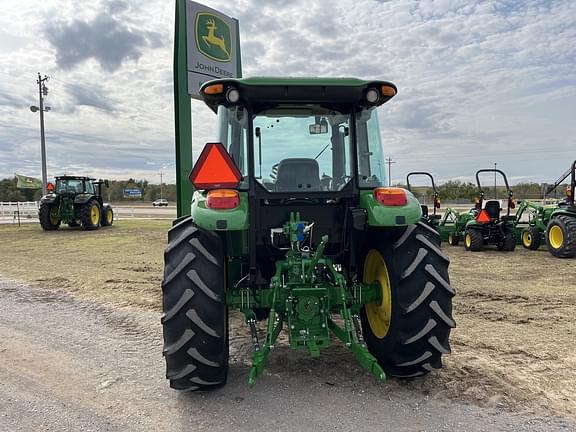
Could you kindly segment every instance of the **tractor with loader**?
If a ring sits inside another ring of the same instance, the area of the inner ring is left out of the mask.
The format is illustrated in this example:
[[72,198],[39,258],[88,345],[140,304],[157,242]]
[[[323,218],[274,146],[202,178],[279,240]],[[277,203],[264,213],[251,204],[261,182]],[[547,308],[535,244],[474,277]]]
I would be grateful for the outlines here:
[[63,222],[71,227],[81,227],[86,230],[94,230],[102,226],[112,226],[114,219],[113,208],[102,200],[102,185],[108,186],[108,180],[97,180],[93,178],[78,176],[57,176],[55,180],[55,185],[51,183],[48,186],[49,193],[41,198],[39,210],[39,218],[42,229],[46,231],[57,230]]
[[352,352],[360,365],[382,382],[387,375],[408,378],[422,376],[442,366],[442,356],[450,352],[449,335],[455,323],[452,317],[452,298],[455,293],[448,276],[449,259],[439,248],[439,233],[422,220],[422,206],[409,190],[387,186],[377,109],[397,94],[396,85],[385,81],[369,81],[347,78],[245,78],[212,80],[203,84],[200,91],[205,104],[218,116],[219,134],[216,142],[206,144],[189,176],[194,188],[189,215],[177,219],[169,231],[162,286],[163,308],[162,319],[166,376],[172,388],[187,391],[216,389],[226,383],[229,359],[229,310],[240,310],[250,331],[253,357],[247,380],[253,386],[263,371],[281,332],[286,331],[290,347],[316,357],[337,338]]

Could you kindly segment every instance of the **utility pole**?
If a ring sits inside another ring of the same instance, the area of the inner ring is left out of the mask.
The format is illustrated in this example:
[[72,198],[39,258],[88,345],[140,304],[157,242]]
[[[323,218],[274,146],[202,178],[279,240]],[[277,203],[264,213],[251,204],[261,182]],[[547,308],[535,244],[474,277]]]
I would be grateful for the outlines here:
[[389,157],[385,159],[385,161],[388,165],[388,186],[391,186],[391,164],[395,163],[397,162],[393,161],[391,157]]
[[[494,175],[494,194],[496,200],[497,198],[497,174],[495,170]],[[494,163],[494,168],[496,171],[497,167],[497,163]]]
[[163,172],[161,168],[160,175],[160,199],[164,198],[163,197]]
[[50,78],[44,74],[43,79],[39,71],[37,81],[39,92],[39,107],[35,106],[30,106],[30,111],[35,112],[40,111],[40,121],[41,143],[41,152],[42,174],[42,194],[47,195],[47,179],[46,156],[45,140],[44,117],[44,112],[50,111],[51,107],[44,107],[44,97],[48,95],[48,89],[45,83]]

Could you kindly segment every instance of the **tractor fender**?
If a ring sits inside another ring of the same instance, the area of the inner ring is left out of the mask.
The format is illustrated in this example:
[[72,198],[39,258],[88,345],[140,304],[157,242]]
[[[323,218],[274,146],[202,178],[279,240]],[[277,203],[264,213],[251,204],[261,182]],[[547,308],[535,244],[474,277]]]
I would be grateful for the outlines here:
[[382,226],[386,227],[405,226],[415,224],[421,220],[422,216],[422,209],[420,203],[410,191],[406,190],[407,204],[400,206],[385,206],[379,203],[374,196],[373,190],[365,190],[360,192],[360,207],[366,209],[368,216],[368,226]]
[[245,230],[249,228],[248,209],[248,194],[245,192],[240,192],[240,203],[236,208],[223,210],[221,209],[211,209],[207,207],[206,201],[207,191],[195,191],[192,198],[191,209],[191,216],[194,223],[198,226],[207,230],[214,231],[228,231]]
[[58,195],[54,194],[47,194],[41,198],[41,203],[45,203],[50,204],[54,203],[58,201]]
[[74,197],[74,204],[84,204],[88,202],[89,200],[93,198],[93,195],[91,194],[79,194]]

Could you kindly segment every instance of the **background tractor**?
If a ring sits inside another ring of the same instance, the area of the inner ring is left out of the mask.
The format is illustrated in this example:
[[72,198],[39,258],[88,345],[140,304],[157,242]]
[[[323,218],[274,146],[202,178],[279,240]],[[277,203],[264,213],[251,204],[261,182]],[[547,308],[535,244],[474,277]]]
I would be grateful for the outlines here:
[[43,230],[57,230],[63,222],[72,227],[81,226],[86,230],[92,230],[97,229],[101,226],[109,226],[113,224],[114,214],[111,206],[103,202],[102,193],[102,185],[109,185],[107,180],[96,181],[92,178],[75,176],[60,176],[55,178],[55,185],[50,185],[50,192],[42,197],[39,210],[39,219]]
[[452,208],[448,207],[440,220],[438,228],[439,230],[442,242],[447,242],[453,246],[458,246],[459,242],[464,239],[464,234],[467,223],[475,218],[476,213],[476,209],[472,208],[466,212],[460,212]]
[[551,187],[547,192],[547,195],[554,190],[560,185],[570,176],[569,184],[566,189],[566,199],[562,202],[558,203],[558,207],[551,213],[549,222],[546,227],[546,242],[548,249],[553,256],[560,258],[568,258],[576,256],[576,205],[575,201],[576,179],[576,161],[574,161],[571,166]]
[[427,172],[409,172],[406,177],[406,184],[409,191],[413,192],[410,182],[410,177],[421,176],[425,176],[429,178],[432,186],[433,200],[432,204],[433,208],[432,214],[430,214],[429,207],[426,205],[421,205],[422,211],[422,221],[437,230],[439,230],[439,223],[441,219],[441,216],[437,214],[437,209],[439,209],[441,205],[439,194],[436,188],[433,176]]
[[[438,232],[422,221],[421,205],[409,190],[382,186],[386,184],[377,108],[396,95],[396,87],[389,82],[330,78],[250,78],[207,81],[200,90],[206,104],[219,116],[219,142],[206,144],[189,177],[195,188],[189,216],[178,218],[169,232],[162,286],[164,354],[171,387],[181,390],[210,390],[226,383],[229,351],[228,310],[241,310],[252,336],[253,360],[248,376],[250,386],[255,384],[282,329],[287,332],[290,348],[304,350],[315,358],[336,338],[352,351],[360,365],[381,381],[388,375],[408,378],[424,375],[442,366],[442,356],[450,352],[449,335],[455,324],[451,313],[454,291],[449,282],[448,259],[439,248]],[[264,338],[257,327],[263,319]]]
[[[464,243],[466,250],[475,251],[481,250],[484,245],[496,245],[498,250],[507,251],[514,251],[516,244],[515,228],[516,222],[516,217],[510,215],[510,211],[515,207],[515,200],[512,191],[509,186],[506,175],[503,171],[496,169],[481,169],[476,172],[476,179],[479,191],[479,196],[476,200],[474,218],[467,222],[464,231]],[[485,194],[480,181],[480,173],[491,173],[498,174],[503,178],[506,189],[507,200],[506,213],[505,217],[501,215],[502,210],[500,201],[496,199],[490,200],[485,200]]]

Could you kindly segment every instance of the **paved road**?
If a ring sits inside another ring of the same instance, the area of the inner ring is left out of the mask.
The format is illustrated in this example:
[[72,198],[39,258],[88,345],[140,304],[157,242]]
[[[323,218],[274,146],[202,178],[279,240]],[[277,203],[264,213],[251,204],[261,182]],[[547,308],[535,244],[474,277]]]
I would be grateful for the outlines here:
[[407,390],[398,385],[377,384],[367,375],[350,375],[347,364],[340,366],[341,371],[318,369],[311,373],[309,361],[303,373],[281,361],[275,361],[253,390],[246,385],[247,369],[232,365],[228,385],[224,388],[207,394],[179,394],[169,389],[163,377],[164,367],[161,355],[161,332],[158,314],[114,308],[76,299],[65,294],[0,280],[0,425],[0,431],[306,431],[559,431],[576,430],[576,424],[554,419],[528,417],[432,399],[423,394]]

